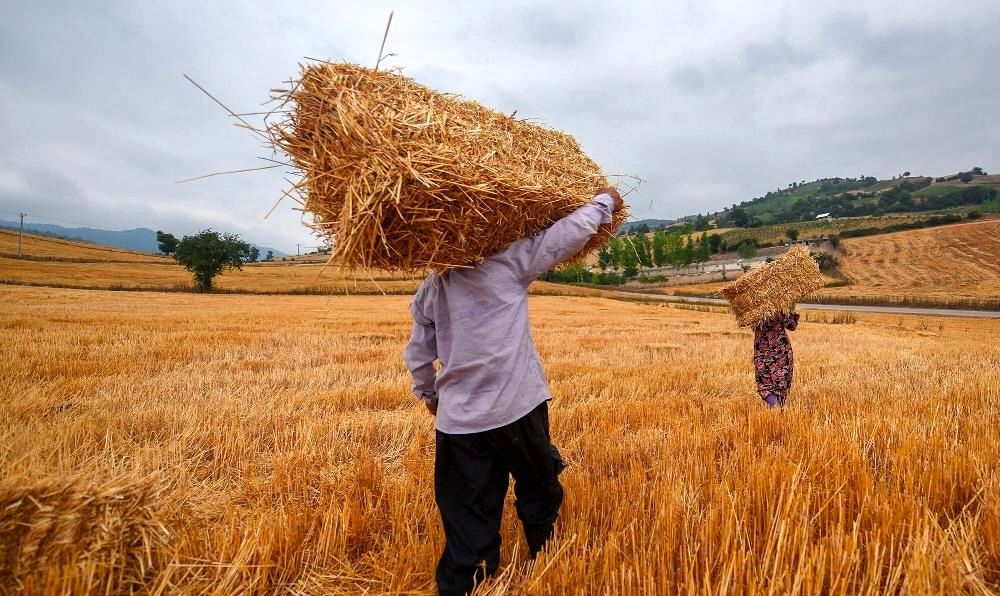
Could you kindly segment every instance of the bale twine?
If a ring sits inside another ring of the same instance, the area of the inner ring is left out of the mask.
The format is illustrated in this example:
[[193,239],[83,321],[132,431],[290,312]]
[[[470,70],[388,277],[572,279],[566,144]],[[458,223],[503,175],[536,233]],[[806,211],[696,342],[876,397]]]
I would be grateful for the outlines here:
[[720,294],[728,300],[740,327],[756,327],[768,319],[782,313],[789,312],[798,300],[823,286],[824,282],[817,263],[805,247],[796,246],[772,262],[749,272],[721,289]]
[[[313,218],[311,226],[333,246],[331,261],[345,267],[412,272],[470,266],[521,238],[536,234],[591,200],[596,190],[609,185],[599,166],[582,152],[572,135],[514,118],[455,95],[438,93],[396,73],[378,71],[350,64],[319,63],[306,65],[288,90],[275,90],[275,99],[288,108],[284,119],[267,127],[267,136],[276,150],[287,155],[301,176],[290,192]],[[579,259],[603,244],[628,216],[624,208],[572,260]]]
[[160,518],[157,505],[163,484],[150,477],[103,484],[73,480],[55,480],[26,485],[7,480],[0,487],[0,584],[29,593],[68,593],[72,592],[129,593],[142,590],[154,574],[154,559],[167,545],[167,530]]

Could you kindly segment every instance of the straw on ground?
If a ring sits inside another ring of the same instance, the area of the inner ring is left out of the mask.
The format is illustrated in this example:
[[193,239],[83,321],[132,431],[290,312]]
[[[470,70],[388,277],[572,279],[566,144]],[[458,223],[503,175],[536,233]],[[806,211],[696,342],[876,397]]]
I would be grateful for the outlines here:
[[[1000,409],[1000,322],[861,315],[851,325],[804,321],[797,332],[795,388],[784,416],[762,410],[754,393],[749,330],[734,329],[729,315],[587,298],[531,298],[534,332],[553,392],[553,438],[571,464],[563,476],[568,493],[553,548],[531,567],[514,514],[504,517],[503,573],[495,593],[782,593],[823,594],[990,592],[1000,583],[1000,446],[995,439]],[[32,592],[125,592],[139,576],[150,593],[430,593],[442,538],[432,496],[433,428],[429,414],[408,394],[409,378],[399,354],[411,327],[406,297],[273,297],[104,292],[0,287],[7,314],[0,322],[0,379],[0,482],[5,505],[30,496],[59,515],[96,496],[106,519],[139,539],[100,547],[100,528],[92,525],[57,557],[20,568],[17,579]],[[10,516],[39,528],[38,512],[26,505]],[[38,498],[45,486],[68,489],[65,497]]]

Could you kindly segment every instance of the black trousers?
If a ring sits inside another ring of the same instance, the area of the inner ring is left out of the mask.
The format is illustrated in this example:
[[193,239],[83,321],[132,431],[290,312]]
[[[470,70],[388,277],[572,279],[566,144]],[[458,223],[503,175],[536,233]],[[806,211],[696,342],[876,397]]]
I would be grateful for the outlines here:
[[551,535],[563,497],[563,490],[557,476],[565,466],[550,439],[547,403],[543,403],[517,421],[499,428],[473,434],[454,434],[436,433],[435,495],[444,527],[446,544],[436,570],[436,581],[441,594],[467,594],[487,576],[495,573],[499,565],[501,537],[499,533],[504,502],[510,475],[515,481],[516,511],[521,521],[532,558],[541,550]]

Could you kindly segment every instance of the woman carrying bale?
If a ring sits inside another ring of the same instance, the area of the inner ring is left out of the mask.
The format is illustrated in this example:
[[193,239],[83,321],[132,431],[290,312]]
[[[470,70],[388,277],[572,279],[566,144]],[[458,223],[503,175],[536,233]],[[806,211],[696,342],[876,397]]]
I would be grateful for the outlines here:
[[721,289],[720,294],[729,301],[739,326],[754,328],[754,367],[758,394],[768,407],[785,406],[792,381],[793,361],[792,348],[786,331],[796,330],[800,315],[792,311],[797,301],[823,286],[824,281],[816,261],[806,248],[799,246],[788,251],[773,261],[751,271]]
[[787,332],[796,330],[799,319],[799,313],[781,313],[766,320],[759,326],[755,328],[754,349],[754,364],[756,376],[757,392],[769,408],[779,406],[784,407],[792,383],[793,369],[793,352]]

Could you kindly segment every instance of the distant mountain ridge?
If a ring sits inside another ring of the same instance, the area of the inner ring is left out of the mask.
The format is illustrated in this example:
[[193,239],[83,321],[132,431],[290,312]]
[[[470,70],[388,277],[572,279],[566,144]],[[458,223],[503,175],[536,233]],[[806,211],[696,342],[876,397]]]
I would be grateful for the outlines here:
[[626,222],[621,226],[620,233],[630,233],[637,228],[641,228],[644,226],[650,230],[673,225],[677,221],[672,219],[645,219],[641,220]]
[[[151,253],[159,253],[158,244],[156,240],[156,231],[148,228],[138,228],[126,230],[110,230],[86,227],[70,228],[52,224],[45,224],[25,222],[24,229],[33,233],[51,236],[55,236],[119,248]],[[251,243],[259,249],[262,258],[269,250],[277,257],[288,256],[283,252],[272,248]],[[18,222],[0,220],[0,227],[17,230],[19,226]]]

